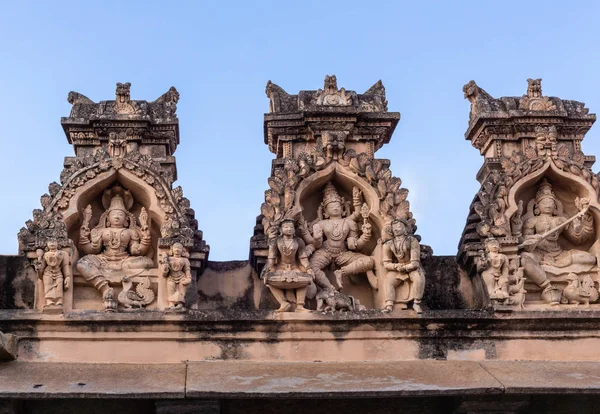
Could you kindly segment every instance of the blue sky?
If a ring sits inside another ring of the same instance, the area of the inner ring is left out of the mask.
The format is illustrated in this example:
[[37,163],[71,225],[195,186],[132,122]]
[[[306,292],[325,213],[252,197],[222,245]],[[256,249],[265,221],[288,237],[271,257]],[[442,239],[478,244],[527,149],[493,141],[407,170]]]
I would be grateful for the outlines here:
[[[378,152],[377,157],[392,159],[392,171],[404,181],[423,242],[432,245],[435,254],[454,256],[471,200],[480,186],[474,179],[483,159],[464,137],[470,105],[463,99],[462,86],[472,78],[493,96],[520,96],[526,91],[527,77],[542,77],[544,94],[586,102],[592,113],[600,111],[599,2],[511,1],[415,1],[409,2],[321,1],[191,2],[142,1],[120,2],[107,0],[100,2],[4,2],[0,16],[0,119],[2,198],[0,205],[0,255],[17,253],[17,233],[53,180],[58,182],[64,156],[73,154],[60,125],[60,116],[69,116],[68,91],[75,90],[96,101],[114,98],[115,82],[131,82],[132,99],[154,100],[174,84],[181,94],[178,110],[182,140],[177,152],[179,182],[192,205],[211,250],[211,260],[246,259],[253,227],[267,184],[272,155],[263,143],[263,114],[269,109],[264,89],[269,78],[290,93],[322,87],[325,74],[337,74],[338,86],[362,92],[381,78],[386,88],[390,111],[400,111],[402,118],[390,143]],[[585,154],[600,154],[600,125],[591,130],[583,144]]]

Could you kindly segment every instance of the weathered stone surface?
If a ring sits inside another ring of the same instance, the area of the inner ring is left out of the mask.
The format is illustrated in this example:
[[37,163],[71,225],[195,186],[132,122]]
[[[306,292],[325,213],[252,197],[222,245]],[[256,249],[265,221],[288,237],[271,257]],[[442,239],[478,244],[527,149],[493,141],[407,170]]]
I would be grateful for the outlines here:
[[575,394],[600,393],[600,362],[580,362],[576,361],[568,362],[496,361],[487,361],[480,363],[486,370],[503,384],[506,393],[533,394],[558,394],[571,393]]
[[0,309],[14,309],[18,308],[25,309],[30,309],[34,307],[35,290],[37,277],[31,266],[28,272],[26,266],[30,263],[24,256],[0,255]]
[[18,343],[18,339],[15,335],[11,334],[6,334],[0,331],[0,362],[11,361],[17,358]]
[[476,363],[459,362],[419,361],[418,362],[342,363],[284,363],[272,362],[259,364],[238,362],[210,362],[190,363],[188,367],[187,397],[250,397],[279,396],[288,398],[333,397],[343,397],[358,396],[364,397],[441,395],[464,394],[486,394],[502,392],[502,385]]
[[14,361],[0,365],[0,398],[183,398],[185,394],[185,381],[186,369],[185,364],[120,364],[32,363]]

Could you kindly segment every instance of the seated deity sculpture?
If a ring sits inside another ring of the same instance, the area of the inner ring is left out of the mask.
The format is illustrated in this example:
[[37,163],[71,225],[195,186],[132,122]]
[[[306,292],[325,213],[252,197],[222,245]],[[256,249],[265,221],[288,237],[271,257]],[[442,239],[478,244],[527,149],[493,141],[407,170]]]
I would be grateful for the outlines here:
[[175,243],[171,248],[171,257],[165,253],[160,261],[161,265],[161,272],[162,276],[167,278],[167,299],[169,306],[165,311],[185,311],[185,299],[188,288],[192,281],[191,266],[184,247],[181,243]]
[[383,243],[382,254],[382,261],[384,268],[388,271],[384,278],[381,282],[385,299],[385,311],[389,312],[393,310],[396,296],[396,288],[402,283],[406,283],[410,281],[410,295],[413,299],[413,308],[415,312],[419,313],[423,312],[420,306],[425,287],[425,273],[420,260],[420,246],[418,240],[411,234],[411,227],[407,221],[402,219],[396,219],[392,221],[390,232],[393,238]]
[[87,254],[78,261],[76,267],[83,277],[95,287],[102,295],[104,304],[107,311],[113,311],[116,306],[113,289],[110,285],[111,278],[122,280],[123,276],[132,277],[153,266],[153,260],[145,255],[151,246],[151,238],[149,226],[149,216],[143,207],[139,219],[142,226],[138,228],[135,218],[129,210],[134,202],[130,193],[118,185],[104,192],[103,203],[106,210],[101,216],[98,225],[90,231],[89,225],[92,214],[91,206],[87,207],[84,212],[83,222],[80,230],[79,245],[82,252]]
[[560,291],[552,285],[548,278],[548,274],[558,275],[572,272],[576,274],[589,271],[596,265],[597,261],[595,256],[585,251],[576,249],[565,250],[559,242],[560,236],[564,237],[574,245],[580,245],[591,239],[594,235],[593,218],[588,210],[589,204],[587,199],[576,199],[576,205],[580,212],[569,219],[562,212],[562,205],[555,195],[551,185],[546,179],[541,184],[536,194],[533,213],[524,218],[523,229],[524,241],[521,246],[525,250],[521,256],[521,264],[527,278],[543,289],[541,297],[544,301],[555,305],[560,299]]
[[486,251],[481,250],[479,259],[477,265],[478,269],[481,273],[484,282],[487,288],[489,298],[494,302],[505,303],[509,297],[509,262],[508,257],[500,252],[500,245],[498,240],[492,237],[487,239],[485,242]]
[[350,215],[344,218],[344,201],[330,181],[325,187],[321,206],[325,216],[314,223],[311,235],[306,222],[302,220],[301,232],[303,238],[309,246],[309,250],[316,249],[310,258],[310,265],[315,274],[315,282],[320,289],[335,289],[325,274],[324,269],[333,263],[340,268],[334,271],[338,288],[342,287],[343,277],[362,273],[372,269],[374,265],[373,259],[369,256],[359,252],[371,238],[371,225],[364,216],[361,228],[362,233],[359,237],[358,222],[361,216],[361,193],[357,188],[353,188],[353,204],[356,210]]
[[304,241],[300,238],[295,237],[295,220],[287,218],[280,223],[280,235],[270,242],[268,258],[262,274],[263,281],[280,305],[278,312],[310,312],[305,306],[305,301],[308,288],[314,277],[314,273],[310,266]]
[[60,307],[63,303],[63,291],[69,288],[71,276],[71,261],[68,252],[58,250],[58,244],[56,240],[49,240],[47,243],[47,251],[40,249],[37,250],[38,259],[35,263],[35,268],[43,282],[44,295],[45,301],[45,307]]

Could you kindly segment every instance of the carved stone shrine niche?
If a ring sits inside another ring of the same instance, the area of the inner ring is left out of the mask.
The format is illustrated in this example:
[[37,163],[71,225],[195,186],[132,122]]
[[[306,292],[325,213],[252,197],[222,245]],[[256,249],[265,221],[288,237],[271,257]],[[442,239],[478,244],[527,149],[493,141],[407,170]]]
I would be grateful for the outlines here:
[[358,311],[366,309],[398,310],[411,308],[420,313],[425,279],[421,257],[432,253],[430,247],[420,244],[420,237],[415,235],[416,225],[407,199],[408,189],[401,187],[402,181],[391,173],[389,160],[374,158],[375,152],[388,142],[400,118],[398,112],[388,112],[384,85],[379,81],[363,94],[338,88],[336,76],[326,76],[324,89],[304,91],[292,96],[269,80],[266,90],[270,103],[270,113],[265,115],[265,143],[275,155],[269,183],[251,242],[251,264],[280,306],[279,312],[338,311]]
[[457,258],[476,294],[471,300],[471,307],[493,306],[497,310],[546,309],[563,310],[598,307],[600,277],[598,264],[600,225],[600,183],[598,175],[591,170],[595,157],[585,155],[581,150],[581,142],[596,118],[583,103],[542,95],[541,79],[528,79],[528,93],[522,97],[493,98],[471,80],[464,88],[465,96],[471,103],[470,123],[465,136],[484,157],[484,163],[477,176],[482,185],[472,204],[459,246]]
[[[33,211],[33,217],[18,233],[20,251],[30,259],[40,278],[36,291],[36,309],[56,312],[89,310],[104,310],[108,312],[152,309],[169,310],[175,302],[180,304],[178,310],[196,306],[196,281],[206,266],[209,248],[203,239],[189,201],[184,197],[181,187],[172,187],[177,175],[174,153],[179,143],[178,119],[175,113],[179,95],[174,87],[153,102],[130,99],[130,83],[117,83],[116,99],[96,103],[76,92],[69,92],[68,100],[73,106],[69,117],[62,118],[61,122],[69,143],[73,144],[75,156],[65,158],[60,184],[55,182],[49,184],[49,192],[41,197],[42,208]],[[70,266],[61,267],[49,253],[56,250],[63,252]],[[58,278],[62,278],[62,304],[56,306],[56,287]],[[178,302],[169,299],[178,288]],[[186,289],[178,286],[183,279]],[[187,271],[191,277],[180,276]],[[176,261],[171,262],[175,250]]]

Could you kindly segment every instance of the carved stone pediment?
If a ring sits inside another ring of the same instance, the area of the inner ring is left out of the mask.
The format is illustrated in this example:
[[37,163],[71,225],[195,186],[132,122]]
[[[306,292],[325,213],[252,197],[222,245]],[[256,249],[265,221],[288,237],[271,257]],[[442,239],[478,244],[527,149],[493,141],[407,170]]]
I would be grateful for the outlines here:
[[[569,307],[569,286],[581,284],[588,290],[598,288],[596,239],[599,233],[600,205],[600,177],[590,169],[596,158],[582,154],[581,141],[595,120],[595,115],[589,114],[583,103],[542,96],[541,79],[529,80],[528,94],[520,101],[518,110],[510,110],[505,106],[484,105],[491,102],[514,102],[513,98],[493,99],[472,82],[465,86],[465,95],[472,103],[471,122],[466,136],[484,156],[484,164],[477,179],[483,184],[473,201],[459,247],[457,259],[465,271],[474,279],[482,277],[488,289],[487,296],[482,296],[480,306],[484,306],[490,299],[496,307],[536,309],[557,305]],[[494,252],[488,248],[490,240],[494,240]]]
[[[346,294],[358,301],[349,308],[356,310],[363,307],[385,309],[403,308],[409,302],[418,310],[424,284],[424,274],[418,264],[410,265],[404,274],[409,282],[401,283],[402,275],[388,286],[384,280],[393,280],[395,272],[412,253],[416,264],[431,251],[429,247],[419,245],[420,236],[413,236],[416,226],[407,198],[409,190],[401,187],[402,181],[391,174],[389,160],[376,159],[373,153],[388,141],[400,117],[398,113],[388,112],[384,86],[379,81],[363,95],[337,88],[336,78],[327,76],[323,90],[299,92],[297,102],[281,88],[269,82],[266,92],[271,101],[271,113],[265,115],[265,141],[276,155],[269,184],[251,243],[251,261],[259,274],[267,260],[267,252],[277,255],[272,244],[277,239],[283,220],[296,220],[298,231],[307,247],[311,270],[315,273],[318,307],[329,299],[344,308],[342,297],[333,293]],[[384,242],[393,237],[390,225],[395,221],[401,222],[416,247],[411,251],[399,253],[400,260],[392,254],[389,269],[384,266]],[[326,262],[337,269],[333,273],[326,267]],[[323,240],[331,251],[327,252],[322,245]],[[414,278],[417,296],[411,288]],[[338,206],[329,212],[332,203]],[[281,309],[288,309],[284,302]]]
[[[117,306],[134,307],[156,306],[163,308],[169,306],[162,292],[157,291],[158,281],[157,265],[160,252],[169,251],[173,245],[178,244],[189,253],[189,262],[195,278],[205,269],[209,251],[188,199],[183,196],[183,189],[172,186],[177,177],[173,154],[179,141],[178,122],[175,112],[179,95],[174,87],[154,102],[130,100],[130,83],[117,84],[117,97],[115,101],[104,101],[97,104],[80,94],[71,92],[68,99],[73,105],[71,116],[61,121],[69,142],[74,145],[75,157],[65,157],[63,170],[60,175],[60,184],[55,182],[49,185],[49,192],[41,197],[42,208],[34,210],[33,217],[18,233],[20,250],[33,260],[37,250],[45,248],[50,240],[55,241],[58,248],[73,251],[74,291],[70,293],[69,307],[79,300],[79,307],[93,306],[78,298],[82,276],[101,293],[106,310],[115,310]],[[109,217],[110,207],[102,195],[117,188],[123,188],[122,207],[116,209],[125,212],[128,225],[112,226],[113,230],[123,228],[122,232],[106,230]],[[103,255],[115,256],[113,268],[130,256],[136,258],[136,265],[123,262],[123,271],[106,270]],[[109,287],[122,286],[121,292],[107,293],[104,283],[93,278],[101,274]],[[112,236],[121,238],[121,251],[116,251],[110,240]],[[85,255],[102,257],[82,262]]]

